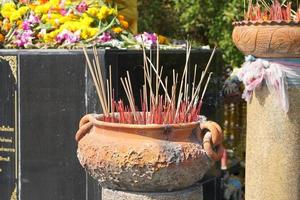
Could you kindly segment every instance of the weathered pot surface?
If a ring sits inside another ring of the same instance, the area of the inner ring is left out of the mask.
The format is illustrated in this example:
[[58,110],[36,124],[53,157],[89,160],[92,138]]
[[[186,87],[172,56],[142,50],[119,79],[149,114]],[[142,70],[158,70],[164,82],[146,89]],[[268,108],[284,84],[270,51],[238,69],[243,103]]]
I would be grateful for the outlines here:
[[[222,143],[223,136],[221,128],[214,122],[196,122],[183,124],[163,125],[134,125],[114,123],[110,123],[101,121],[102,115],[94,115],[90,114],[83,117],[80,123],[80,128],[76,134],[76,139],[78,142],[78,158],[81,164],[100,184],[103,187],[111,189],[133,191],[170,191],[185,188],[200,180],[215,161],[221,158],[223,150]],[[211,132],[203,132],[204,128]],[[213,145],[218,152],[213,151]]]
[[233,41],[239,50],[246,55],[252,55],[256,57],[269,58],[283,57],[288,58],[300,58],[300,23],[291,21],[292,22],[282,21],[242,21],[240,22],[233,22],[234,28],[232,35]]

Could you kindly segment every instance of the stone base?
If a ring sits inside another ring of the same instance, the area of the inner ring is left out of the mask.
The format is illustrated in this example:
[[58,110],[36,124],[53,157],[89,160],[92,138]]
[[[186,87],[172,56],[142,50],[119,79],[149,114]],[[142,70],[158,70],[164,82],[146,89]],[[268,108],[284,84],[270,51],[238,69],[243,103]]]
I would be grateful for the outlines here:
[[288,91],[289,93],[290,110],[286,114],[278,105],[276,96],[270,94],[266,86],[263,86],[260,90],[256,90],[251,103],[248,104],[247,113],[247,121],[246,174],[246,200],[300,200],[300,119],[299,115],[300,111],[300,87],[289,87]]
[[145,192],[147,193],[139,192],[129,192],[113,190],[102,188],[102,200],[203,200],[203,190],[202,186],[194,186],[189,188],[182,190],[171,192]]

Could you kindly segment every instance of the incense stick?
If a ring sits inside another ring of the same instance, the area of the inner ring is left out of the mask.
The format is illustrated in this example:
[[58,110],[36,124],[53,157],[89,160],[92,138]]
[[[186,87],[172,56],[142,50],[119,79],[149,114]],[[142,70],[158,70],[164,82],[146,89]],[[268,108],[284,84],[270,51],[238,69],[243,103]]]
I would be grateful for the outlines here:
[[98,75],[99,81],[100,79],[100,84],[101,90],[103,94],[104,95],[102,96],[106,98],[103,98],[104,102],[106,110],[108,110],[108,106],[106,105],[108,105],[106,100],[107,100],[105,92],[105,85],[104,85],[102,73],[100,64],[98,55],[96,47],[93,47],[93,50],[96,63],[96,67],[94,64],[94,68],[96,69]]
[[168,101],[172,102],[171,101],[171,100],[168,94],[167,89],[166,89],[162,80],[160,76],[151,62],[149,58],[147,58],[148,62],[149,62],[151,67],[155,73],[159,80],[159,81],[163,88],[166,94]]
[[113,112],[113,105],[112,90],[112,73],[111,64],[109,67],[109,84],[110,88],[109,86],[110,90],[110,99],[109,99],[111,106],[111,112]]
[[[104,115],[103,121],[115,123],[144,124],[151,124],[155,123],[159,124],[174,123],[185,123],[198,120],[198,116],[200,112],[203,99],[210,81],[212,73],[209,74],[200,98],[199,97],[202,82],[203,82],[216,50],[216,47],[215,47],[205,68],[202,72],[199,82],[196,85],[197,68],[196,64],[194,68],[193,80],[192,84],[188,78],[188,66],[191,50],[191,46],[187,42],[186,57],[185,64],[179,85],[178,75],[173,68],[172,75],[172,85],[170,86],[171,92],[168,91],[168,76],[163,77],[164,66],[159,67],[159,49],[157,52],[156,66],[152,63],[150,51],[150,58],[147,57],[145,49],[143,48],[144,65],[143,69],[144,83],[140,91],[141,112],[139,112],[135,102],[131,79],[129,71],[126,71],[126,77],[121,77],[120,80],[128,100],[128,105],[125,105],[122,100],[115,101],[112,85],[112,70],[110,65],[109,68],[109,77],[103,81],[102,73],[99,58],[96,49],[93,49],[94,57],[95,59],[91,63],[85,49],[83,50],[86,57],[87,63],[97,90],[100,103],[103,109]],[[120,115],[114,115],[114,112],[118,112]],[[179,87],[178,97],[177,96],[177,87]],[[160,90],[161,86],[163,90],[163,94]]]
[[97,72],[94,65],[93,67],[88,56],[85,48],[83,48],[83,51],[86,58],[87,64],[90,70],[93,80],[95,84],[96,90],[97,91],[100,102],[101,105],[103,110],[105,116],[106,115],[107,117],[108,113],[107,108],[104,102],[105,96],[105,92],[103,95],[103,91],[101,91],[102,86],[98,85],[100,84],[100,80],[99,83],[96,77],[96,74]]
[[207,64],[206,67],[201,76],[201,78],[199,82],[195,92],[193,96],[191,97],[190,104],[188,106],[187,111],[189,111],[195,100],[196,95],[200,92],[201,85],[204,79],[205,75],[206,74],[209,67],[214,56],[216,51],[216,47],[214,47],[214,48]]
[[211,75],[214,73],[210,72],[206,83],[204,89],[202,93],[200,101],[201,100],[203,100],[203,98],[206,92],[208,84],[209,84],[211,77]]

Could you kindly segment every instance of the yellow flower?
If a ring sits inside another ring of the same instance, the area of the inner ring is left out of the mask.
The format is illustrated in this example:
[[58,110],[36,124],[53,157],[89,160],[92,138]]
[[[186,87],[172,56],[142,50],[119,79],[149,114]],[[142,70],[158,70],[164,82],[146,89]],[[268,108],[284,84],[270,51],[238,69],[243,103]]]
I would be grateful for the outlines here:
[[43,35],[43,40],[44,38],[45,43],[49,43],[54,42],[57,35],[59,34],[60,30],[58,29],[55,30],[47,34]]
[[88,28],[88,32],[90,37],[92,37],[96,35],[98,33],[99,29],[97,28]]
[[21,16],[19,12],[15,12],[11,13],[9,17],[8,17],[11,22],[17,21],[17,20],[21,19]]
[[55,7],[59,6],[60,0],[50,0],[49,3],[51,6],[55,8]]
[[100,9],[100,11],[97,15],[98,19],[102,20],[105,19],[109,16],[111,11],[110,12],[111,9],[106,6],[102,6]]
[[12,2],[8,2],[10,3],[6,3],[2,6],[1,11],[1,15],[4,17],[9,18],[12,14],[16,12],[16,5]]
[[98,16],[97,15],[100,11],[98,8],[92,7],[90,8],[86,11],[89,15],[90,15],[94,17]]
[[85,40],[94,36],[98,33],[99,29],[97,28],[83,27],[79,30],[81,30],[80,37]]
[[80,35],[82,39],[88,39],[89,37],[88,33],[86,29],[82,30]]
[[25,13],[26,15],[26,13],[29,9],[29,7],[25,6],[23,6],[18,9],[19,14],[23,16]]
[[70,31],[75,32],[75,31],[83,29],[85,26],[79,22],[77,21],[68,21],[66,22],[60,26],[60,29],[66,29]]
[[13,2],[9,2],[4,4],[3,5],[1,9],[1,12],[11,12],[16,10],[16,6]]
[[120,27],[116,27],[112,29],[114,30],[113,31],[118,34],[122,32],[124,30]]
[[56,30],[55,30],[49,33],[50,37],[54,38],[59,34],[60,30],[58,29]]
[[71,5],[72,3],[72,1],[70,0],[66,0],[65,3],[65,5]]
[[52,36],[51,38],[49,34],[45,34],[44,36],[43,34],[43,39],[45,43],[49,43],[53,41],[53,40]]
[[109,11],[109,15],[117,15],[117,10],[113,8],[112,7]]
[[44,4],[36,6],[34,11],[35,13],[41,15],[39,14],[44,14],[48,13],[49,9],[51,8],[50,4],[46,3],[47,4]]
[[81,19],[80,20],[81,23],[88,26],[94,21],[94,19],[90,17],[86,14],[84,13]]

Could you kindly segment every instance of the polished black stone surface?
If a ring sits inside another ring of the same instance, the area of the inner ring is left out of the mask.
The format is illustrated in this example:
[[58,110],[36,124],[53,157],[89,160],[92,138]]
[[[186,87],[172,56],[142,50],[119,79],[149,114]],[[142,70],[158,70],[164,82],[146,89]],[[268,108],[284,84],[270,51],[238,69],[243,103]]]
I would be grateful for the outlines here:
[[[100,200],[99,187],[84,171],[77,160],[76,153],[77,146],[73,136],[78,128],[79,119],[86,113],[101,112],[91,77],[86,65],[85,60],[81,51],[56,50],[46,50],[8,51],[0,50],[0,56],[15,55],[17,59],[17,70],[18,80],[15,88],[18,96],[17,102],[18,132],[19,136],[18,145],[20,151],[18,164],[20,172],[18,176],[19,186],[19,196],[21,200]],[[126,75],[126,71],[130,71],[134,87],[134,92],[138,94],[143,81],[142,64],[142,52],[133,50],[98,50],[104,72],[108,76],[108,66],[112,65],[113,83],[117,98],[125,97],[119,77]],[[204,109],[202,114],[207,115],[210,119],[220,121],[219,108],[220,102],[219,93],[221,85],[222,60],[219,52],[211,65],[210,71],[214,71],[214,77],[210,86],[204,102]],[[173,68],[178,72],[182,72],[185,61],[185,51],[160,51],[160,62],[164,67],[165,71],[170,75]],[[194,64],[204,68],[209,58],[210,50],[192,50],[189,72],[193,71]],[[9,76],[9,70],[0,70],[0,76]],[[0,114],[13,119],[12,112],[2,114],[0,109]],[[7,200],[6,196],[0,191],[0,199]],[[153,51],[151,57],[155,60],[156,55]],[[5,90],[0,84],[0,93]],[[189,73],[190,80],[193,73]],[[4,102],[0,101],[1,106]]]
[[85,67],[83,57],[77,53],[60,53],[56,54],[40,53],[28,53],[19,55],[19,71],[20,83],[19,81],[20,111],[21,151],[21,199],[28,200],[40,199],[47,200],[85,199],[85,175],[76,158],[76,144],[74,140],[74,135],[75,131],[78,127],[78,120],[85,112]]

